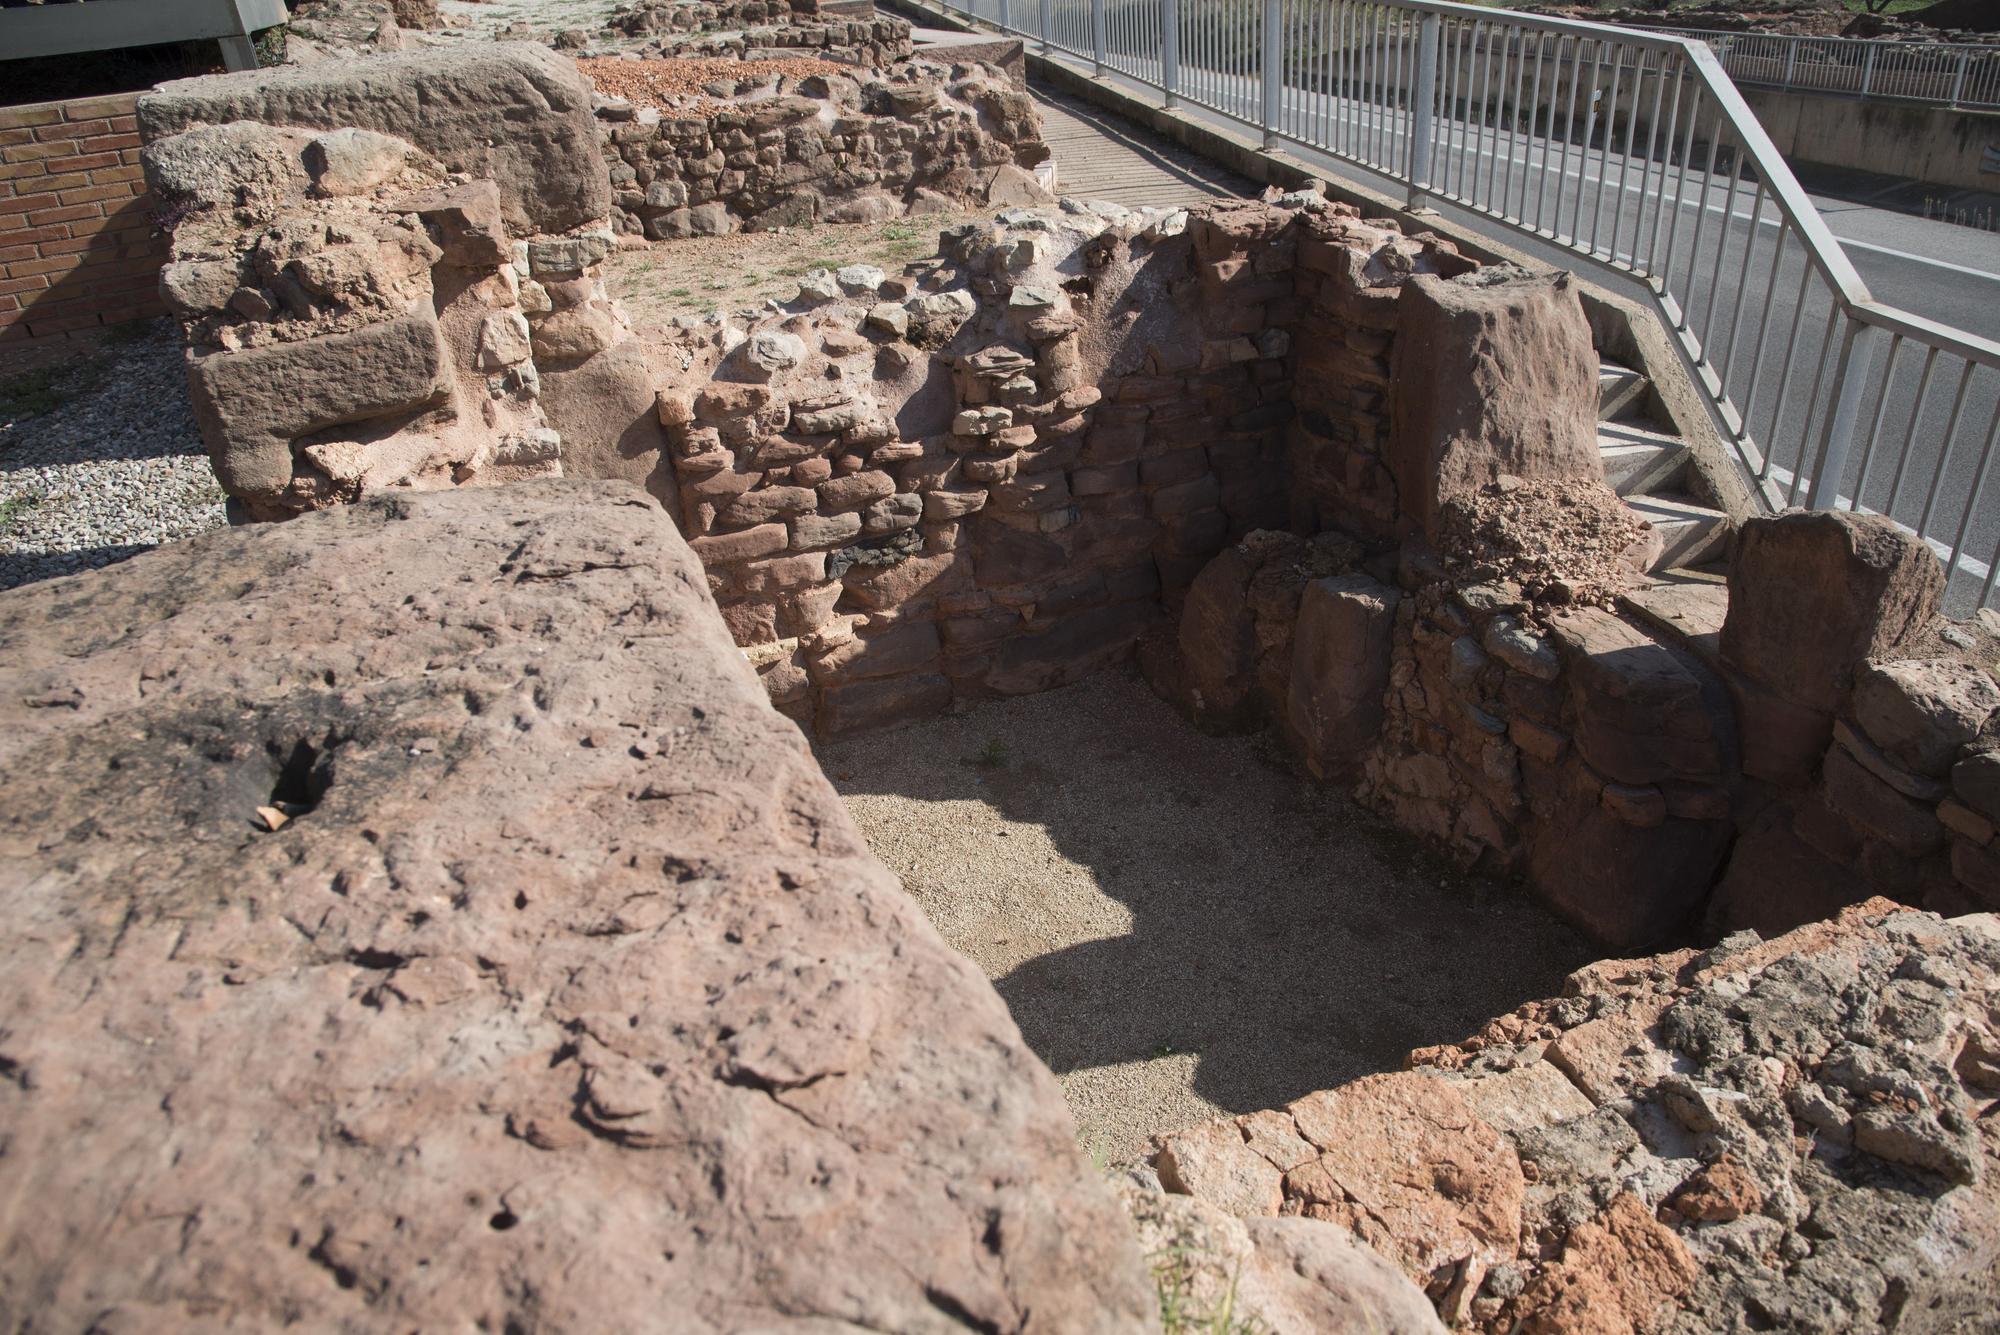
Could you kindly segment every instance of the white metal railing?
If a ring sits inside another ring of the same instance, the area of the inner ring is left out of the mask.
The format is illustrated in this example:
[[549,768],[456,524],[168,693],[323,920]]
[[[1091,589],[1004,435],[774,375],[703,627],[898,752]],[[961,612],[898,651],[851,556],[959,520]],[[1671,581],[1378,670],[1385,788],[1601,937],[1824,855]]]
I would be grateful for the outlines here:
[[1641,283],[1680,345],[1715,419],[1766,506],[1851,507],[1889,515],[1930,542],[1951,573],[1950,605],[1961,610],[1991,600],[2000,563],[2000,508],[1986,501],[2000,430],[2000,344],[1876,302],[1708,46],[1685,37],[1429,0],[941,0],[941,4],[1133,80],[1261,131],[1267,147],[1289,142],[1371,170],[1406,187],[1411,205],[1443,200]]
[[1649,30],[1705,41],[1735,83],[1799,91],[1835,93],[1933,103],[1971,109],[2000,109],[2000,45],[1928,43],[1649,26]]

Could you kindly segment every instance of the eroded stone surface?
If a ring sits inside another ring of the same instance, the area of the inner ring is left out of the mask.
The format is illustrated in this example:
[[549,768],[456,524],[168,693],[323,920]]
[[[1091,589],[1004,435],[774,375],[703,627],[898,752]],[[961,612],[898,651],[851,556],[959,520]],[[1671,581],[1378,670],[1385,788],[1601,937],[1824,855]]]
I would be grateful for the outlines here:
[[772,711],[717,617],[698,565],[657,505],[621,483],[550,483],[386,498],[274,525],[227,531],[0,597],[0,907],[11,944],[0,970],[0,1124],[0,1312],[9,1326],[631,1329],[1139,1330],[1152,1304],[1149,1279],[1116,1204],[1079,1158],[1055,1082],[1026,1049],[997,996],[940,939],[862,844],[795,728]]
[[[1486,1331],[1948,1331],[1981,1327],[2000,1268],[2000,1146],[1984,1128],[2000,1102],[2000,1038],[1992,1021],[2000,986],[2000,923],[1985,913],[1949,921],[1877,899],[1769,941],[1742,932],[1707,950],[1601,962],[1573,974],[1563,997],[1527,1004],[1460,1044],[1414,1052],[1410,1074],[1371,1078],[1297,1102],[1286,1110],[1322,1157],[1286,1176],[1284,1210],[1342,1221],[1422,1284],[1448,1320]],[[1509,1192],[1478,1189],[1499,1180],[1472,1164],[1511,1164],[1524,1185]],[[1317,1103],[1342,1112],[1320,1129],[1301,1113]],[[1300,1191],[1331,1156],[1330,1190]],[[1248,1140],[1250,1117],[1219,1124]],[[1490,1143],[1498,1153],[1471,1157],[1464,1147]],[[1189,1134],[1213,1142],[1213,1126]],[[1517,1237],[1510,1255],[1493,1244]]]

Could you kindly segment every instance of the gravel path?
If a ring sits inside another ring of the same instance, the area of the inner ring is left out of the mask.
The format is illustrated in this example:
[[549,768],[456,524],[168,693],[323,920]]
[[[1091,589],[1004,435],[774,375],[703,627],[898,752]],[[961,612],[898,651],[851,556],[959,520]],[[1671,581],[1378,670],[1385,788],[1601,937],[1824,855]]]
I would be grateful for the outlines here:
[[949,942],[993,978],[1029,1043],[1060,1078],[1085,1148],[1110,1165],[1134,1162],[1149,1137],[1219,1115],[1270,1107],[1373,1071],[1399,1069],[1410,1047],[1460,1039],[1489,1017],[1559,990],[1564,974],[1596,957],[1589,945],[1519,893],[1462,876],[1347,798],[1296,776],[1267,737],[1208,738],[1187,725],[1133,676],[1113,671],[1056,692],[983,706],[964,715],[820,747],[822,761],[875,852],[897,873]]
[[[0,364],[0,589],[109,564],[156,546],[223,525],[223,495],[215,482],[189,405],[178,334],[169,321],[158,321],[134,341],[82,346],[42,370]],[[38,396],[18,417],[3,406],[21,395],[30,386]]]

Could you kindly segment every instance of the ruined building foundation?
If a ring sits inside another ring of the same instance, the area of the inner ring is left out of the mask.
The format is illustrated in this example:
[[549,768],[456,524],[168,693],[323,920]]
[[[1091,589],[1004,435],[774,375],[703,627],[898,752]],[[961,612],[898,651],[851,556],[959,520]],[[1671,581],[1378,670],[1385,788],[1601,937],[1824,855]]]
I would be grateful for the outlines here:
[[[83,1201],[96,1233],[10,1230],[1,1290],[65,1321],[589,1326],[671,1307],[693,1328],[1140,1329],[1160,1315],[1156,1254],[1200,1240],[1186,1286],[1241,1285],[1283,1329],[1953,1329],[1980,1317],[2000,1253],[1992,1158],[2000,686],[1941,629],[1936,559],[1888,523],[1840,512],[1747,518],[1724,576],[1665,572],[1661,540],[1603,484],[1592,337],[1572,278],[1480,261],[1308,191],[1181,212],[1052,200],[1036,182],[1032,106],[991,66],[748,81],[704,124],[606,103],[565,57],[514,44],[179,83],[140,100],[150,187],[179,214],[162,289],[187,329],[189,383],[216,471],[244,527],[0,600],[7,905],[22,946],[7,962],[13,1199]],[[870,859],[799,735],[834,738],[1064,684],[1123,663],[1202,729],[1268,731],[1300,765],[1466,865],[1511,878],[1613,951],[1668,953],[1589,966],[1563,990],[1389,1073],[1160,1138],[1150,1172],[1114,1190],[1080,1160],[1057,1092],[990,990]],[[792,300],[637,330],[604,290],[602,264],[630,239],[924,212],[941,200],[1006,205],[896,275],[861,264],[808,273]],[[916,116],[951,153],[931,162],[874,121]]]

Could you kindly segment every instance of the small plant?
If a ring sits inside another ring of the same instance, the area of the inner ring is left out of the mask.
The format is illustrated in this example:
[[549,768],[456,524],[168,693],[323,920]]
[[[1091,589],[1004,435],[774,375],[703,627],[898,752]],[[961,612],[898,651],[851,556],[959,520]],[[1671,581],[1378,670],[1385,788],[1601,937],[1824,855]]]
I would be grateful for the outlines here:
[[1174,1055],[1175,1050],[1170,1043],[1163,1041],[1155,1045],[1151,1053],[1153,1059],[1162,1059]]
[[37,494],[29,493],[0,500],[0,537],[11,536],[17,522],[28,511],[41,505],[44,498]]
[[675,298],[685,298],[692,295],[691,289],[684,287],[679,287],[671,290],[668,295]]
[[881,233],[882,239],[890,241],[906,241],[918,238],[918,229],[911,223],[898,221],[887,224]]
[[55,367],[43,367],[23,372],[0,380],[0,427],[21,419],[42,415],[60,406],[80,390],[78,386],[64,384]]
[[1227,1289],[1213,1307],[1204,1311],[1197,1304],[1193,1292],[1196,1275],[1195,1252],[1187,1247],[1173,1247],[1156,1254],[1152,1259],[1163,1330],[1169,1335],[1266,1335],[1266,1329],[1260,1320],[1239,1317],[1235,1311],[1238,1275],[1232,1273]]
[[975,764],[981,768],[992,769],[1004,768],[1010,759],[1009,750],[1005,742],[998,737],[988,739],[975,758]]

